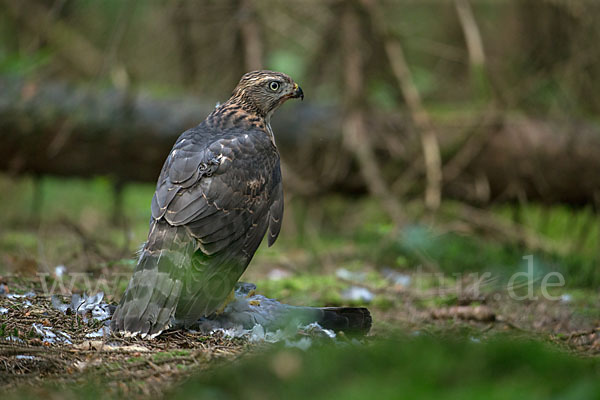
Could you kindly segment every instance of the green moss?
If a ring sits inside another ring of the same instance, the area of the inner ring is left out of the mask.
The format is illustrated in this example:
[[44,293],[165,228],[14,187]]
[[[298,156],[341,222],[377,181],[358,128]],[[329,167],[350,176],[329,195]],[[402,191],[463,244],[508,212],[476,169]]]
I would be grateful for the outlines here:
[[306,352],[281,349],[243,362],[234,366],[200,376],[188,382],[173,394],[176,398],[246,398],[274,399],[284,397],[288,399],[358,399],[376,397],[381,399],[396,398],[477,399],[503,399],[522,398],[535,399],[558,398],[592,398],[600,388],[598,360],[583,360],[560,353],[540,343],[509,340],[502,338],[479,342],[470,339],[454,340],[431,337],[421,337],[414,339],[397,339],[373,343],[368,346],[333,348],[328,347]]
[[393,309],[395,305],[396,307],[396,302],[395,300],[388,297],[382,296],[376,296],[373,300],[373,301],[370,305],[370,307],[376,308],[382,311]]
[[341,281],[337,277],[330,275],[301,275],[292,277],[275,280],[267,280],[256,282],[260,293],[268,297],[275,298],[283,302],[293,304],[309,306],[340,305],[344,303],[339,293],[350,285]]

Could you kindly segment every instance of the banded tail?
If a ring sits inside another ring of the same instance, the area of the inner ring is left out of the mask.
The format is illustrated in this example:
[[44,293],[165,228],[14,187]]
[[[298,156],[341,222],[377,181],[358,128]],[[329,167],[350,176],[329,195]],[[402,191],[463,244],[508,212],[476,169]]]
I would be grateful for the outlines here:
[[195,242],[187,233],[184,227],[172,227],[163,222],[153,221],[148,239],[141,252],[139,260],[125,293],[112,318],[111,325],[111,330],[153,335],[157,334],[168,327],[175,312],[182,292],[186,269],[188,269],[195,249]]

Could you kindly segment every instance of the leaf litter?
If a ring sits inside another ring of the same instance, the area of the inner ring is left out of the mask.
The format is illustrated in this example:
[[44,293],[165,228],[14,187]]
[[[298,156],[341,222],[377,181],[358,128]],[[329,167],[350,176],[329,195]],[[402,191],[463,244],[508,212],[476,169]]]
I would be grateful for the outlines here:
[[[172,384],[196,371],[213,368],[236,359],[241,355],[259,350],[273,343],[305,350],[321,343],[357,344],[356,340],[324,329],[317,324],[290,325],[275,329],[255,314],[244,324],[233,324],[226,318],[209,321],[187,330],[170,330],[151,340],[134,337],[122,337],[111,332],[108,325],[114,306],[105,302],[103,294],[46,297],[32,291],[30,281],[27,286],[4,286],[0,301],[0,383],[7,389],[28,385],[37,385],[41,379],[61,384],[84,383],[95,377],[106,383],[107,391],[140,395],[161,395]],[[600,355],[600,329],[591,323],[582,324],[566,302],[522,302],[516,305],[493,292],[473,303],[430,304],[428,296],[383,274],[391,285],[385,288],[375,287],[362,280],[362,275],[343,276],[339,279],[353,280],[352,285],[366,288],[375,295],[374,303],[380,304],[383,297],[396,299],[393,307],[386,310],[374,308],[374,320],[387,322],[416,335],[450,332],[470,327],[474,333],[471,340],[480,341],[493,332],[511,331],[526,337],[537,337],[557,343],[569,350],[586,355]],[[245,288],[245,302],[234,302],[227,306],[225,315],[244,315],[253,300],[277,307],[278,302],[259,295],[246,296],[251,288]],[[374,335],[386,334],[377,327]],[[402,276],[402,283],[408,279]]]
[[161,394],[165,382],[171,382],[196,370],[206,368],[222,361],[235,359],[241,354],[274,343],[304,350],[322,342],[341,343],[360,343],[355,339],[349,339],[315,323],[293,323],[281,327],[270,324],[267,314],[249,313],[250,309],[262,301],[263,310],[287,306],[276,301],[253,293],[247,296],[256,287],[252,285],[237,293],[236,300],[228,305],[220,317],[212,321],[204,320],[194,329],[166,331],[151,340],[134,337],[126,337],[111,332],[109,325],[115,306],[104,302],[104,294],[100,292],[93,295],[74,294],[70,297],[58,295],[49,298],[28,290],[24,295],[11,293],[0,297],[0,384],[8,389],[24,384],[35,384],[39,379],[50,378],[58,382],[85,382],[90,375],[103,377],[114,390],[123,390],[122,383],[143,380],[151,381],[150,387],[145,389]]

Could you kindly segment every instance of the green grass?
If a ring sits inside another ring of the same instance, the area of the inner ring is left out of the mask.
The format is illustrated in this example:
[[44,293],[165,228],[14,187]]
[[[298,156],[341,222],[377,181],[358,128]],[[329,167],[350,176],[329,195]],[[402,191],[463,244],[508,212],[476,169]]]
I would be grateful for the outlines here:
[[311,306],[336,305],[341,305],[343,302],[340,295],[341,290],[349,286],[332,275],[321,275],[303,274],[303,275],[280,279],[281,280],[263,280],[256,282],[260,292],[266,296],[277,299],[293,304]]
[[[370,199],[349,199],[334,195],[311,204],[296,199],[286,205],[287,212],[282,233],[276,246],[268,249],[264,245],[257,255],[256,264],[278,265],[283,258],[296,254],[302,255],[293,267],[304,273],[318,274],[332,265],[349,269],[386,268],[413,271],[420,267],[433,268],[446,274],[489,271],[499,276],[508,276],[524,268],[523,256],[532,252],[515,244],[499,243],[474,235],[461,235],[451,232],[442,234],[422,225],[409,225],[400,234],[392,236],[392,228],[377,201]],[[4,206],[0,218],[0,253],[45,259],[46,264],[68,263],[78,250],[55,226],[66,220],[74,222],[94,239],[104,240],[116,247],[129,245],[128,258],[147,235],[150,202],[154,188],[153,184],[128,184],[123,191],[123,210],[127,220],[127,238],[121,228],[113,226],[111,220],[114,200],[111,181],[105,178],[96,178],[92,180],[44,178],[38,182],[39,204],[36,209],[34,182],[31,178],[11,179],[0,175],[0,202]],[[541,274],[556,270],[564,275],[568,287],[597,288],[600,284],[600,269],[598,265],[600,233],[597,217],[587,208],[575,210],[560,206],[550,208],[527,204],[519,208],[521,223],[533,231],[570,248],[568,253],[561,255],[536,252],[534,258],[536,272]],[[513,206],[498,206],[493,211],[500,217],[511,218],[515,211]],[[128,264],[121,253],[114,261],[118,264]],[[407,213],[419,213],[418,209],[408,204]],[[38,219],[39,229],[30,223]],[[452,210],[452,204],[445,204],[445,208]],[[3,264],[0,259],[0,273]]]
[[[383,337],[398,330],[398,322],[377,321],[380,337],[365,346],[316,347],[305,353],[278,347],[211,372],[204,372],[189,379],[167,397],[224,399],[231,398],[370,398],[502,399],[509,398],[547,399],[592,398],[600,389],[599,362],[562,353],[543,344],[499,337],[476,343],[482,335],[476,330],[458,328],[452,321],[417,329],[436,333],[422,337],[387,339]],[[378,269],[389,268],[412,274],[422,268],[427,272],[443,272],[443,283],[450,286],[458,280],[452,274],[489,271],[502,279],[527,267],[523,256],[530,253],[527,249],[473,235],[442,233],[420,224],[410,225],[396,235],[377,202],[371,199],[347,199],[332,195],[315,203],[304,203],[297,199],[286,204],[288,213],[280,239],[273,248],[261,247],[250,269],[287,268],[291,275],[278,281],[261,278],[256,281],[262,294],[293,304],[318,306],[349,304],[340,295],[350,284],[336,277],[336,268],[366,272],[365,282],[374,289],[385,286]],[[0,219],[0,276],[8,265],[22,265],[21,258],[40,268],[65,263],[70,271],[87,268],[98,271],[129,270],[134,266],[133,251],[147,234],[150,200],[155,186],[150,184],[127,185],[122,194],[130,250],[121,252],[125,239],[122,228],[111,223],[113,201],[111,181],[101,178],[90,180],[44,178],[41,184],[42,202],[35,211],[34,182],[28,178],[13,180],[0,176],[0,203],[4,206]],[[600,283],[600,271],[596,266],[598,230],[589,220],[596,218],[589,210],[573,210],[557,207],[542,211],[534,205],[521,209],[522,224],[556,241],[577,244],[576,250],[564,255],[534,253],[534,275],[558,270],[564,275],[574,315],[596,320],[599,316],[596,290]],[[79,383],[59,387],[51,385],[15,394],[16,398],[50,397],[60,392],[60,398],[105,398],[116,393],[105,389],[106,383],[96,377],[83,376]],[[84,230],[89,239],[98,241],[112,259],[106,260],[81,258],[85,245],[62,225],[66,219]],[[403,306],[402,300],[379,293],[369,307],[375,311],[396,309]],[[456,293],[415,301],[415,307],[429,308],[456,304]],[[417,279],[414,274],[410,289],[418,291],[435,287],[437,278]],[[186,349],[179,352],[158,353],[153,360],[159,362],[165,358],[186,356]],[[493,210],[497,215],[508,218],[513,210],[501,207]],[[407,210],[418,213],[418,207],[407,206]]]
[[560,353],[540,343],[509,340],[502,338],[493,339],[488,342],[476,343],[470,340],[451,340],[433,337],[408,339],[404,338],[377,342],[367,346],[327,347],[305,353],[281,348],[223,369],[191,379],[173,394],[174,398],[247,399],[318,399],[409,398],[464,399],[570,399],[595,397],[600,389],[599,360],[584,360]]
[[[211,370],[197,373],[167,393],[165,398],[182,399],[307,399],[362,399],[366,398],[389,399],[516,399],[571,399],[596,398],[600,390],[600,361],[596,359],[583,359],[558,350],[544,343],[501,336],[481,340],[459,334],[452,338],[445,336],[396,337],[386,340],[376,340],[362,345],[348,344],[343,346],[317,345],[305,352],[279,346]],[[60,393],[60,398],[71,399],[81,398],[96,399],[114,397],[116,392],[108,390],[101,381],[93,379],[84,385],[72,384],[64,386],[44,385],[9,394],[6,398],[26,399]],[[132,397],[116,393],[118,398]]]

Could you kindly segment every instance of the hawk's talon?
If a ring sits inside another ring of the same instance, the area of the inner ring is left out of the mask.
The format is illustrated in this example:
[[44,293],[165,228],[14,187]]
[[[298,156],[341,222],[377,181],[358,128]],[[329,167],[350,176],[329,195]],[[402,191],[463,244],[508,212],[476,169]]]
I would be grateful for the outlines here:
[[223,313],[228,304],[235,300],[235,289],[233,289],[229,294],[222,304],[215,312],[216,315],[219,315]]

